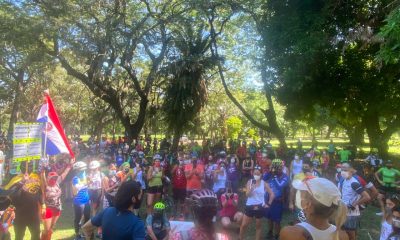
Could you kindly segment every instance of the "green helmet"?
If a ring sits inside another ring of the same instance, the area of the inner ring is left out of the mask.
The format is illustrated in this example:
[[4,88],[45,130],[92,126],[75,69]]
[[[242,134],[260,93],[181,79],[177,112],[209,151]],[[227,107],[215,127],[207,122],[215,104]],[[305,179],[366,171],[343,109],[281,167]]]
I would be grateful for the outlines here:
[[161,211],[165,210],[165,204],[161,202],[157,202],[156,204],[155,202],[154,209],[156,211]]

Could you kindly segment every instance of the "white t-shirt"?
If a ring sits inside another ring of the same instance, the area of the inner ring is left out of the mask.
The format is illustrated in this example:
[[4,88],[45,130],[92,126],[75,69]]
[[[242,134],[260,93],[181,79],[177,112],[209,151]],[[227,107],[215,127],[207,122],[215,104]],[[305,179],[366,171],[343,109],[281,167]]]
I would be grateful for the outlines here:
[[[247,206],[256,205],[261,205],[264,203],[265,189],[265,184],[263,180],[261,180],[260,185],[253,190],[248,197],[246,203]],[[250,183],[251,185],[251,181],[250,179]]]
[[387,240],[391,233],[393,232],[392,226],[393,225],[389,224],[386,220],[382,222],[381,229],[380,240]]
[[332,225],[330,225],[330,227],[324,230],[322,230],[318,229],[306,222],[300,222],[302,223],[298,223],[297,225],[302,227],[307,230],[310,235],[311,235],[312,239],[317,240],[334,240],[335,238],[335,236],[336,226]]

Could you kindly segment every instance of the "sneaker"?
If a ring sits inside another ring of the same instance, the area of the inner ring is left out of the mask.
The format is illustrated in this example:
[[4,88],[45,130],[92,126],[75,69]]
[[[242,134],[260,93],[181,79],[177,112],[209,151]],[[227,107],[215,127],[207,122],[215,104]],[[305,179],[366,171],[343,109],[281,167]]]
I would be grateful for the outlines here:
[[375,216],[383,216],[383,212],[379,212],[375,214],[377,215]]

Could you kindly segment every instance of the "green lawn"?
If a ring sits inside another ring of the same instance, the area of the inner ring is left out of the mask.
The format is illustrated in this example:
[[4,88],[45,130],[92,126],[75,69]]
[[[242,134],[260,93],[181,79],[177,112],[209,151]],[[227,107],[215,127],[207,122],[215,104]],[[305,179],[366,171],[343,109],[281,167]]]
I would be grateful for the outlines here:
[[[361,230],[359,231],[359,235],[358,240],[374,240],[379,239],[380,231],[380,218],[374,214],[379,211],[376,207],[370,206],[363,212],[361,223]],[[53,235],[52,239],[59,240],[71,240],[74,238],[73,221],[73,214],[72,203],[65,203],[64,206],[64,210],[59,220],[57,225],[56,230]],[[255,231],[254,221],[249,227],[246,235],[248,240],[254,239]],[[282,222],[282,226],[287,225],[294,217],[288,212],[286,212]],[[268,230],[267,227],[267,223],[265,219],[262,220],[264,221],[263,228],[263,236],[266,236]],[[229,235],[231,236],[230,239],[237,240],[238,232],[231,232]],[[31,239],[28,230],[25,237],[26,240]],[[144,207],[141,210],[141,216],[144,216]],[[10,230],[13,236],[13,229]],[[242,197],[242,203],[244,200]],[[369,235],[372,237],[370,239]]]

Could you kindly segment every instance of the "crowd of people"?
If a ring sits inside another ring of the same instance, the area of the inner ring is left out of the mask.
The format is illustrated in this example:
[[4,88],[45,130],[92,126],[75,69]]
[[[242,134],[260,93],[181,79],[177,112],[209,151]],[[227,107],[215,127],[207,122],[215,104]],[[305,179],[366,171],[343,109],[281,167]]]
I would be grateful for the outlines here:
[[[71,198],[74,212],[73,223],[77,239],[147,239],[156,240],[165,239],[253,239],[310,240],[356,239],[363,210],[371,204],[380,203],[382,220],[380,240],[400,240],[400,197],[398,193],[400,182],[400,173],[390,160],[382,161],[375,152],[361,159],[354,150],[344,147],[338,150],[332,140],[326,149],[319,149],[316,145],[304,150],[300,139],[296,146],[273,148],[270,141],[249,142],[236,140],[213,142],[209,141],[181,143],[174,152],[168,140],[156,141],[138,139],[130,143],[123,138],[111,141],[105,137],[98,142],[92,138],[86,143],[75,141],[73,145],[78,161],[63,155],[43,159],[37,164],[20,164],[19,169],[22,174],[16,174],[0,192],[0,208],[4,210],[2,217],[3,225],[2,233],[6,233],[9,226],[14,225],[15,239],[22,240],[27,227],[33,239],[50,240],[62,211],[62,202]],[[289,226],[281,227],[282,215],[287,211],[291,221]],[[189,229],[179,230],[177,224],[184,221],[195,223]],[[255,235],[249,238],[248,227],[255,219]],[[40,233],[41,220],[44,230]],[[267,236],[262,235],[267,228]]]

